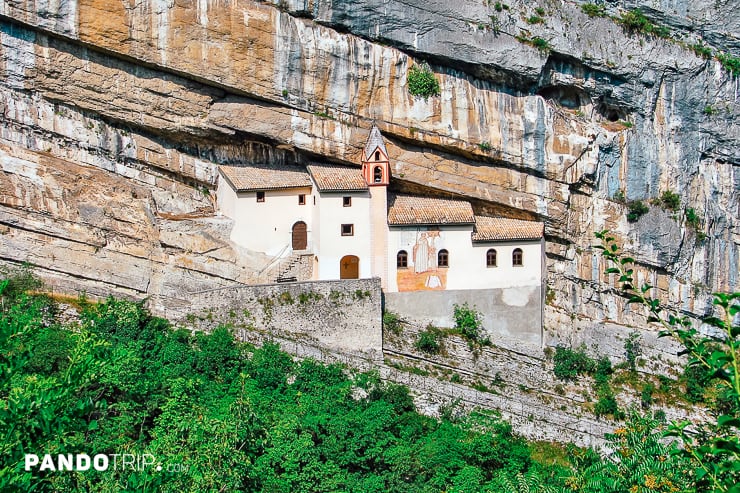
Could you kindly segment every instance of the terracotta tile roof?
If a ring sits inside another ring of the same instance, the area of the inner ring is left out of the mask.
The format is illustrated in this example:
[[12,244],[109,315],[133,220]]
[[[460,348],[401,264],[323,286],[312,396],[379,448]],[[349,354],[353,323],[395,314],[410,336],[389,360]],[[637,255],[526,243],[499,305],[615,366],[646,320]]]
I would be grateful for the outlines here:
[[373,153],[378,146],[382,152],[388,157],[388,153],[384,144],[383,138],[378,128],[374,125],[373,125],[364,150],[364,158],[366,161],[371,159]]
[[308,166],[308,170],[316,185],[320,191],[361,191],[368,190],[367,184],[363,176],[360,168],[354,168],[323,164],[312,164]]
[[472,241],[495,241],[518,240],[538,240],[542,238],[544,233],[544,224],[540,222],[497,217],[475,216],[475,225],[472,237]]
[[470,224],[474,223],[473,211],[470,203],[464,201],[416,196],[397,195],[389,198],[388,224],[392,225],[437,224]]
[[311,182],[308,174],[303,168],[295,167],[285,167],[279,168],[255,165],[243,166],[221,165],[219,168],[222,174],[236,191],[268,190],[307,187],[311,187]]

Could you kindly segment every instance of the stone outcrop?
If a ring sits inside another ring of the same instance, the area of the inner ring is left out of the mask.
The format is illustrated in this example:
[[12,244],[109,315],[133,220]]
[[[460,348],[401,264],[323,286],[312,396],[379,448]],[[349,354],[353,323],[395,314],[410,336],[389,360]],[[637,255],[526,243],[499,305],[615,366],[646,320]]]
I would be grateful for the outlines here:
[[[700,58],[687,46],[701,37],[711,48],[739,55],[736,33],[740,17],[729,2],[610,2],[609,12],[640,6],[650,18],[672,28],[672,40],[627,32],[611,18],[588,18],[577,3],[511,2],[499,10],[492,1],[428,2],[308,0],[200,2],[81,0],[54,2],[6,0],[0,4],[0,261],[9,264],[29,262],[58,289],[87,291],[91,295],[164,296],[269,279],[270,259],[258,253],[242,251],[228,241],[230,221],[217,215],[212,194],[219,164],[250,162],[294,165],[317,159],[355,164],[373,121],[384,132],[396,182],[406,188],[470,198],[478,209],[546,221],[548,288],[545,326],[549,344],[583,340],[582,332],[614,324],[643,325],[644,319],[625,306],[593,245],[593,232],[610,228],[638,261],[637,278],[653,285],[657,295],[688,314],[700,316],[710,310],[710,292],[740,289],[740,131],[738,125],[738,82],[716,60]],[[441,84],[441,95],[424,99],[408,94],[408,67],[427,61]],[[680,209],[667,212],[656,206],[634,223],[626,221],[627,201],[657,199],[665,190],[680,194]],[[528,23],[536,7],[544,8],[543,22]],[[690,225],[684,212],[692,208],[700,220]],[[535,48],[537,37],[548,42]]]

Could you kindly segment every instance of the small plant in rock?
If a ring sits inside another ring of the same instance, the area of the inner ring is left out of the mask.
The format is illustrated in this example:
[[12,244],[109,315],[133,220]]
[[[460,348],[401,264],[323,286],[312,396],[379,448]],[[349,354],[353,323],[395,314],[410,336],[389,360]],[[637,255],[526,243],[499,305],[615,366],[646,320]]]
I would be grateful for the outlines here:
[[592,3],[586,3],[581,5],[581,9],[584,13],[590,17],[606,17],[607,14],[605,6]]
[[640,200],[636,200],[628,203],[628,209],[627,220],[630,222],[636,222],[641,216],[645,214],[649,211],[649,207]]
[[570,381],[574,381],[581,375],[593,372],[596,368],[596,362],[586,354],[583,346],[575,350],[564,346],[557,346],[553,360],[554,364],[553,370],[555,375],[559,380]]
[[399,314],[389,311],[384,311],[382,321],[384,328],[394,334],[399,335],[402,331],[406,321],[401,318]]
[[482,315],[475,307],[471,308],[466,301],[463,305],[454,304],[454,308],[453,317],[455,321],[456,328],[465,339],[471,344],[485,345],[490,343],[489,339],[483,337],[482,332],[483,328],[482,323]]
[[548,41],[540,37],[534,37],[531,41],[532,46],[536,48],[541,51],[547,51],[551,50],[551,47]]
[[711,116],[717,113],[718,111],[711,105],[706,105],[704,109],[703,108],[703,113],[708,116]]
[[491,144],[489,142],[485,141],[478,144],[479,149],[484,152],[487,152],[491,150],[492,148]]
[[424,331],[420,332],[414,346],[419,350],[428,354],[439,354],[442,348],[442,341],[444,334],[440,329],[429,323]]
[[624,344],[625,356],[626,362],[630,371],[635,372],[637,359],[641,356],[642,352],[641,336],[639,332],[633,331],[628,336]]
[[724,69],[728,72],[734,77],[740,76],[740,58],[734,56],[730,54],[721,53],[716,55],[717,60],[720,62]]
[[526,19],[527,23],[532,24],[544,24],[545,20],[541,17],[537,15],[532,15]]
[[672,211],[677,211],[680,206],[680,197],[677,193],[667,190],[662,193],[659,199],[659,202],[662,208]]
[[441,93],[439,83],[431,69],[426,63],[420,66],[414,65],[409,69],[407,78],[408,90],[411,95],[426,98],[433,96],[437,96]]
[[707,60],[712,58],[712,51],[710,47],[700,43],[698,43],[690,46],[696,55]]

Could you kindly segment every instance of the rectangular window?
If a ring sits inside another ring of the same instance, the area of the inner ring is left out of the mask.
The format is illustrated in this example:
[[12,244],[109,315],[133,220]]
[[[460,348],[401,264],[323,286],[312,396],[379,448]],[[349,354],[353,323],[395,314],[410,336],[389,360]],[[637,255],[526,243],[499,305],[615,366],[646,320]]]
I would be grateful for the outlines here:
[[265,192],[263,191],[259,191],[257,192],[256,193],[256,198],[257,202],[265,202]]
[[352,199],[351,201],[352,197],[350,196],[347,196],[343,197],[343,207],[351,207]]
[[342,224],[341,227],[341,235],[344,236],[353,236],[354,232],[354,228],[353,224]]
[[298,197],[298,204],[301,205],[305,205],[306,203],[306,195],[304,194],[299,194]]

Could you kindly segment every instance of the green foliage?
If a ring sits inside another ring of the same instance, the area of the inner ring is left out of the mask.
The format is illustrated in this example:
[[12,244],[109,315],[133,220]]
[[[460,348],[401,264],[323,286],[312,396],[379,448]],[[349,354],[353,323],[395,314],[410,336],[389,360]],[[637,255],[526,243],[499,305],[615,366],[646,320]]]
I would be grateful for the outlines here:
[[601,457],[593,451],[573,451],[571,459],[575,466],[572,471],[572,476],[566,480],[569,490],[584,493],[619,493],[632,492],[651,493],[679,491],[689,491],[689,479],[686,473],[688,461],[676,455],[674,445],[663,441],[664,425],[657,419],[651,416],[641,416],[632,410],[625,425],[615,430],[613,434],[606,435],[608,446],[604,448],[610,451],[606,457]]
[[649,210],[648,206],[644,204],[641,200],[636,200],[628,202],[628,209],[627,220],[630,222],[636,222],[642,215],[646,214]]
[[389,311],[384,311],[382,321],[384,329],[389,331],[394,334],[398,335],[401,333],[406,322],[396,313]]
[[[516,484],[560,486],[558,469],[547,469],[532,462],[529,446],[495,415],[477,414],[437,420],[417,414],[407,387],[381,381],[377,373],[351,374],[338,365],[324,365],[310,359],[296,362],[272,342],[257,348],[236,343],[228,327],[220,327],[207,334],[172,329],[167,321],[150,315],[139,303],[110,299],[98,304],[86,303],[79,323],[62,326],[50,299],[11,288],[15,281],[0,281],[0,369],[0,491],[155,491],[160,492],[233,491],[315,492],[320,491],[374,492],[501,491],[505,478],[516,478]],[[151,453],[161,463],[187,466],[187,472],[117,470],[55,473],[23,470],[23,453]]]
[[471,308],[466,301],[463,305],[453,304],[453,317],[455,321],[455,327],[466,340],[468,341],[469,345],[486,345],[490,344],[490,340],[482,335],[483,327],[482,314],[477,310],[475,306]]
[[652,405],[653,401],[653,394],[655,390],[655,386],[650,382],[646,382],[643,386],[641,390],[641,405],[642,409],[648,409]]
[[667,210],[673,211],[677,211],[680,207],[680,196],[676,193],[672,191],[668,190],[662,193],[659,199],[659,205],[663,208]]
[[712,51],[710,47],[701,43],[698,43],[690,46],[696,55],[707,60],[712,58]]
[[503,7],[501,3],[499,2],[495,2],[494,7],[494,8],[497,12],[501,12],[503,11]]
[[424,331],[420,332],[414,346],[421,351],[430,354],[439,354],[442,348],[442,344],[444,333],[440,329],[429,324]]
[[597,387],[597,395],[598,399],[594,406],[594,413],[597,417],[606,416],[612,416],[615,420],[624,419],[624,413],[620,410],[612,389],[608,384],[604,384]]
[[605,6],[592,3],[586,3],[581,5],[581,10],[590,17],[606,17],[607,14]]
[[[690,430],[688,422],[674,423],[668,428],[668,434],[681,440],[685,446],[675,452],[690,463],[692,481],[694,489],[704,491],[736,492],[740,483],[740,326],[736,324],[740,311],[740,293],[714,293],[715,314],[703,321],[714,330],[699,332],[688,318],[661,304],[660,300],[649,296],[652,286],[645,284],[638,287],[634,280],[633,259],[621,255],[615,239],[605,230],[596,234],[603,244],[595,246],[612,265],[605,272],[618,275],[622,290],[630,296],[629,302],[644,308],[648,317],[648,322],[657,323],[662,327],[661,336],[673,338],[684,347],[684,353],[688,355],[688,368],[694,368],[691,380],[703,380],[710,375],[717,383],[714,401],[710,407],[715,414],[711,420],[701,423],[694,423]],[[698,390],[686,389],[698,398]]]
[[720,53],[716,55],[716,57],[726,71],[730,73],[734,77],[740,76],[740,58],[734,56],[728,53]]
[[489,142],[485,141],[478,144],[479,149],[484,152],[487,152],[491,150],[492,148],[491,144]]
[[526,19],[527,23],[532,24],[544,24],[545,20],[541,17],[537,15],[532,15]]
[[423,64],[420,66],[414,65],[410,67],[407,78],[408,90],[411,95],[426,98],[433,96],[438,96],[440,93],[440,87],[438,81],[428,65]]
[[670,30],[664,26],[659,26],[654,24],[646,18],[639,8],[622,13],[620,17],[616,19],[626,30],[633,32],[646,34],[664,38],[670,37]]
[[642,346],[640,341],[641,337],[640,332],[634,331],[630,333],[625,341],[624,346],[625,356],[626,362],[630,371],[635,372],[637,359],[642,353]]
[[544,16],[546,13],[545,9],[541,7],[536,7],[535,10],[536,14],[540,16]]
[[594,360],[587,355],[583,346],[575,350],[564,346],[557,346],[555,350],[555,354],[553,358],[554,366],[553,370],[555,375],[559,380],[570,381],[575,381],[578,376],[591,373],[596,369],[596,364]]
[[688,208],[685,210],[685,214],[686,220],[688,225],[695,229],[699,227],[701,223],[701,218],[694,208]]
[[717,113],[718,111],[711,105],[706,105],[704,109],[703,108],[703,113],[708,116],[711,116]]
[[548,51],[552,48],[551,47],[548,41],[540,37],[535,37],[531,38],[531,42],[532,46],[533,46],[541,51]]

